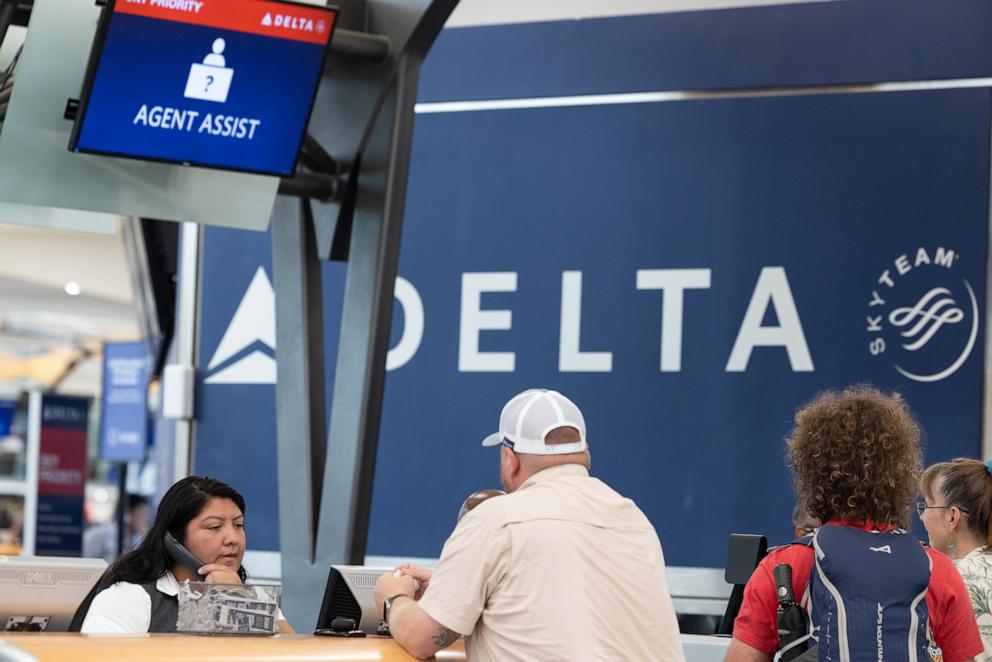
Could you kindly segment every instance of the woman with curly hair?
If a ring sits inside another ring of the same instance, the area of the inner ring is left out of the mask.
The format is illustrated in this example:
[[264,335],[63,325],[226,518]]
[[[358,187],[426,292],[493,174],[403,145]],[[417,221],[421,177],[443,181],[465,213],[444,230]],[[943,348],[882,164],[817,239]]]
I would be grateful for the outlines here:
[[[907,527],[921,466],[920,430],[903,399],[897,394],[886,394],[868,386],[853,386],[840,391],[825,391],[796,412],[795,427],[787,440],[787,459],[792,468],[798,496],[812,516],[824,523],[816,535],[833,532],[847,535],[854,531],[884,533]],[[795,596],[805,595],[814,563],[814,548],[805,544],[791,544],[772,550],[756,569],[745,588],[743,603],[735,625],[727,662],[764,662],[771,659],[779,647],[776,612],[777,602],[773,569],[780,564],[791,564]],[[931,569],[925,595],[934,643],[942,649],[944,662],[965,662],[983,650],[964,584],[952,562],[944,554],[928,548],[920,553],[924,569],[928,558]]]
[[968,590],[971,603],[986,650],[978,659],[982,662],[992,659],[992,550],[992,460],[983,463],[979,460],[960,458],[952,461],[934,464],[922,474],[920,490],[925,500],[916,506],[928,534],[931,546],[944,552],[954,561]]

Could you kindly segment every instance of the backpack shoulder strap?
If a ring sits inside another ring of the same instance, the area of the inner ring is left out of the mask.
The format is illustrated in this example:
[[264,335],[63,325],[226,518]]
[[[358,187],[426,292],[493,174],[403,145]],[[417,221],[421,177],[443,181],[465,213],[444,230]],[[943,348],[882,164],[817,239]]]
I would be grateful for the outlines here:
[[809,547],[813,547],[813,540],[815,536],[815,531],[800,538],[794,539],[785,545],[800,545]]

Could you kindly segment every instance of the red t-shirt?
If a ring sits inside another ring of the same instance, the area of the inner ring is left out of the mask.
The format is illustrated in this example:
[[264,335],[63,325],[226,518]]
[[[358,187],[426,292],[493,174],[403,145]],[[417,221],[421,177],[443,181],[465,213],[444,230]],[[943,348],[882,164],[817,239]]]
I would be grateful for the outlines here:
[[[794,544],[772,550],[760,563],[746,585],[741,609],[735,622],[733,637],[771,656],[776,652],[778,645],[777,622],[777,600],[773,569],[777,564],[786,563],[792,565],[794,593],[799,601],[806,590],[814,560],[814,550],[809,546]],[[967,590],[954,564],[947,556],[929,547],[924,547],[932,562],[932,570],[926,597],[931,627],[936,644],[942,648],[944,662],[961,662],[977,656],[984,650]]]

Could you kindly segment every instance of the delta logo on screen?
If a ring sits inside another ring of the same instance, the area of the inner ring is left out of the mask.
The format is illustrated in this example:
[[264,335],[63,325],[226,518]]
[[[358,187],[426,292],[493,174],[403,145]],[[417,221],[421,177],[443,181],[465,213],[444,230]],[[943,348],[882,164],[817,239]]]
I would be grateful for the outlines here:
[[267,12],[261,21],[261,25],[266,26],[282,27],[289,30],[295,30],[307,32],[315,32],[319,34],[323,34],[327,27],[325,21],[321,20],[314,21],[308,18],[302,18],[295,16],[280,14],[274,14]]
[[70,148],[79,151],[282,175],[292,175],[321,73],[337,10],[332,8],[304,6],[263,0],[117,0],[108,9],[102,44],[96,50],[95,72],[85,93]]

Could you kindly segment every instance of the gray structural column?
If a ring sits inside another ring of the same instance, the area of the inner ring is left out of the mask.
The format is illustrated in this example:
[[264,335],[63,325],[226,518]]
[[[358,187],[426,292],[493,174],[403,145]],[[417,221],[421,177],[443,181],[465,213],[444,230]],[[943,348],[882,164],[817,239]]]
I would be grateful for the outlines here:
[[[175,375],[189,373],[190,377],[182,389],[185,393],[183,399],[190,403],[194,401],[192,373],[197,362],[199,318],[201,250],[202,234],[199,224],[185,221],[181,227],[180,236],[177,295],[174,340],[176,350],[175,363],[166,367],[165,380],[173,379]],[[175,424],[172,476],[173,482],[191,474],[194,469],[192,462],[195,439],[195,422],[193,409],[189,408],[188,412],[177,418]],[[164,414],[168,415],[168,403],[163,403]]]
[[362,564],[364,559],[389,338],[410,152],[419,63],[410,58],[401,58],[396,78],[379,110],[364,151],[358,181],[346,283],[328,443],[329,460],[322,485],[326,501],[320,512],[317,563],[326,566],[332,563]]
[[[340,4],[349,29],[357,29],[356,16],[367,17],[366,26],[390,38],[391,56],[386,64],[330,60],[310,124],[310,134],[345,167],[347,181],[342,200],[329,203],[305,202],[303,208],[280,198],[272,218],[277,319],[277,421],[280,535],[284,613],[298,631],[308,631],[316,621],[330,564],[364,562],[397,265],[411,149],[419,66],[458,0],[370,0],[366,3],[348,0]],[[323,334],[319,258],[348,262],[328,434],[324,436]]]
[[312,563],[315,543],[316,517],[320,507],[320,491],[325,459],[324,350],[321,263],[317,256],[313,222],[309,201],[278,196],[275,204],[272,225],[274,286],[276,290],[277,348],[277,406],[278,482],[280,486],[293,485],[301,489],[280,490],[280,536],[282,553],[296,565]]

